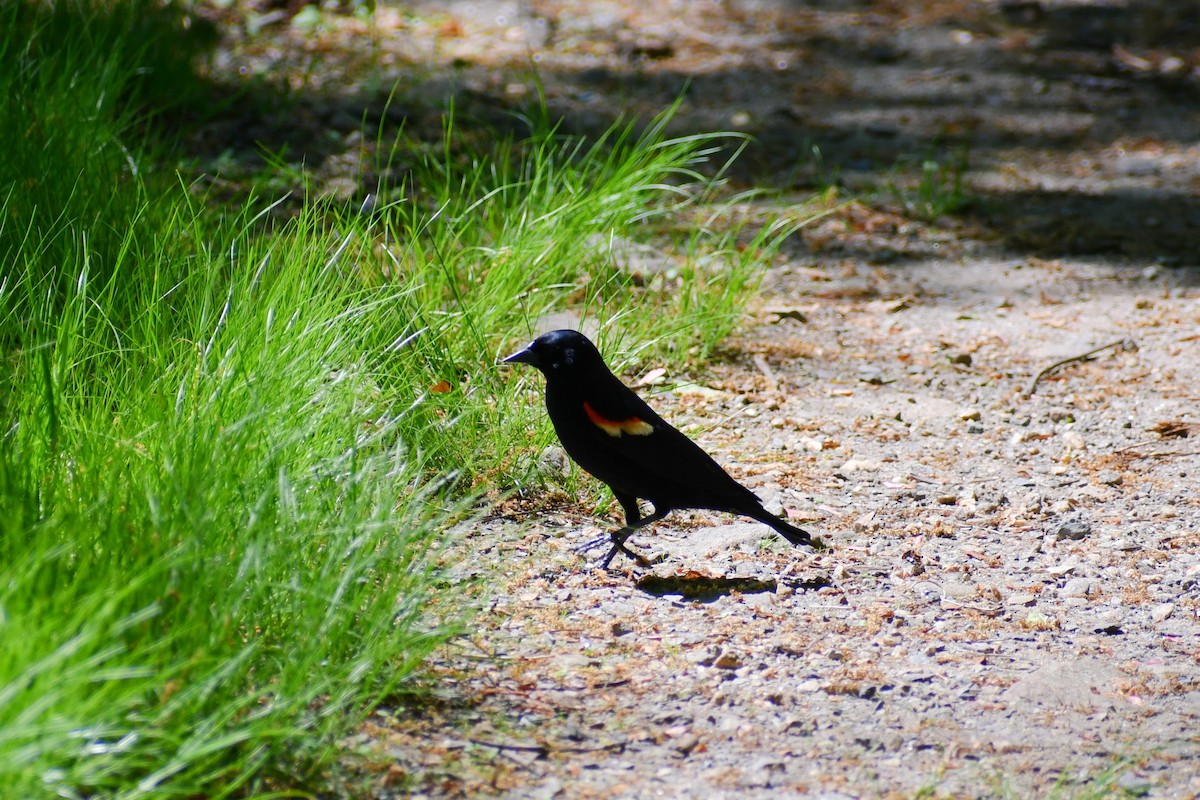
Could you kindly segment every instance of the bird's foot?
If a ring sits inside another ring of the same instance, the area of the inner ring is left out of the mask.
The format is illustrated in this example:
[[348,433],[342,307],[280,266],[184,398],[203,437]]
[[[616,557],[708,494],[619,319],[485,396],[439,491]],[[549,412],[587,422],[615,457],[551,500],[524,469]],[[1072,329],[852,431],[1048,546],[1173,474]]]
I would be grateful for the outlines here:
[[652,569],[653,565],[648,559],[634,552],[625,546],[625,541],[640,525],[635,524],[626,526],[594,538],[575,548],[575,552],[583,553],[598,546],[606,541],[612,541],[612,546],[600,563],[601,569],[608,569],[612,561],[619,552],[624,554],[643,568]]
[[627,548],[623,542],[615,542],[601,563],[601,568],[608,570],[611,562],[619,551],[632,559],[641,567],[645,569],[652,569],[653,565],[649,560]]
[[600,563],[602,569],[608,569],[610,564],[618,553],[623,553],[643,568],[649,569],[653,566],[650,561],[626,547],[623,540],[617,541],[615,535],[606,533],[592,539],[573,549],[578,553],[584,553],[608,541],[613,541],[611,549]]
[[574,548],[574,552],[579,553],[584,553],[612,540],[608,533],[604,533]]

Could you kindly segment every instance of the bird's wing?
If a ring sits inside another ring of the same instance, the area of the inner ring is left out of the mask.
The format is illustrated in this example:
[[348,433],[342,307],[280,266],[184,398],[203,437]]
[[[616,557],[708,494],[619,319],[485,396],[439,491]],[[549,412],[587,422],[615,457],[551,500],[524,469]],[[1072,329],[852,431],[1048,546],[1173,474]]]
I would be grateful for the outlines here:
[[582,463],[587,459],[577,458],[586,469],[614,487],[638,496],[653,499],[656,495],[682,506],[725,508],[757,507],[760,503],[753,493],[738,483],[698,445],[664,420],[636,394],[618,382],[615,386],[591,393],[582,401],[588,447],[594,452],[592,465]]
[[620,438],[624,436],[643,437],[668,424],[647,404],[638,395],[614,378],[609,384],[599,386],[598,390],[585,393],[582,402],[585,416],[590,423],[612,438]]

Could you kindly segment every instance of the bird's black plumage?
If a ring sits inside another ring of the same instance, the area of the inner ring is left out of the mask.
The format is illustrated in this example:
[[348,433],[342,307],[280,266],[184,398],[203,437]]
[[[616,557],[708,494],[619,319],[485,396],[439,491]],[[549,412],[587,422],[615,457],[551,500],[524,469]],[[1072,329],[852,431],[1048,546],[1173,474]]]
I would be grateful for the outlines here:
[[[568,455],[589,473],[610,486],[626,515],[626,525],[610,534],[613,546],[601,564],[606,568],[619,551],[645,565],[646,561],[625,547],[624,542],[634,530],[661,519],[675,509],[697,508],[741,514],[767,524],[794,545],[813,544],[809,534],[767,511],[752,492],[737,482],[700,447],[668,423],[611,372],[593,343],[576,330],[557,330],[538,337],[529,346],[505,359],[504,363],[528,363],[543,373],[546,379],[546,407],[557,434]],[[655,510],[649,517],[642,517],[637,499],[649,500]]]

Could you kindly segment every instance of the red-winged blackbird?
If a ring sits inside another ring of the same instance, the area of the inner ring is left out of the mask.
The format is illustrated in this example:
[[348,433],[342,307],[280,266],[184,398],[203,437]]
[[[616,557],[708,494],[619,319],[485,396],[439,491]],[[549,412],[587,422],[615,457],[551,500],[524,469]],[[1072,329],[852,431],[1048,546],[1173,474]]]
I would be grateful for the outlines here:
[[[601,564],[605,569],[619,551],[646,567],[649,562],[625,547],[625,540],[638,528],[658,521],[675,509],[697,508],[741,514],[767,524],[794,545],[814,544],[809,534],[768,512],[752,492],[738,483],[703,450],[677,429],[668,424],[608,369],[594,343],[575,330],[557,330],[538,337],[529,346],[505,359],[503,363],[525,363],[536,367],[546,378],[546,407],[564,450],[585,470],[608,485],[625,512],[626,525],[610,533],[612,547]],[[648,500],[655,511],[642,518],[637,498]]]

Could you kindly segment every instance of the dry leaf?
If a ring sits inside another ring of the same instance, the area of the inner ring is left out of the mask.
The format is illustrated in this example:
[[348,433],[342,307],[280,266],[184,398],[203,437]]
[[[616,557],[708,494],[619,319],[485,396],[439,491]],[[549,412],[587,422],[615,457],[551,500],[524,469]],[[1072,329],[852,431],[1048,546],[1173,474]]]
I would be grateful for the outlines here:
[[665,382],[665,377],[667,373],[667,369],[659,367],[651,370],[641,377],[638,383],[639,386],[646,386],[657,385]]
[[461,37],[464,33],[462,26],[455,18],[451,17],[438,27],[438,34],[443,37],[450,38],[454,38]]
[[1200,423],[1195,423],[1178,420],[1168,420],[1158,422],[1147,430],[1156,433],[1164,438],[1186,438],[1200,430]]

